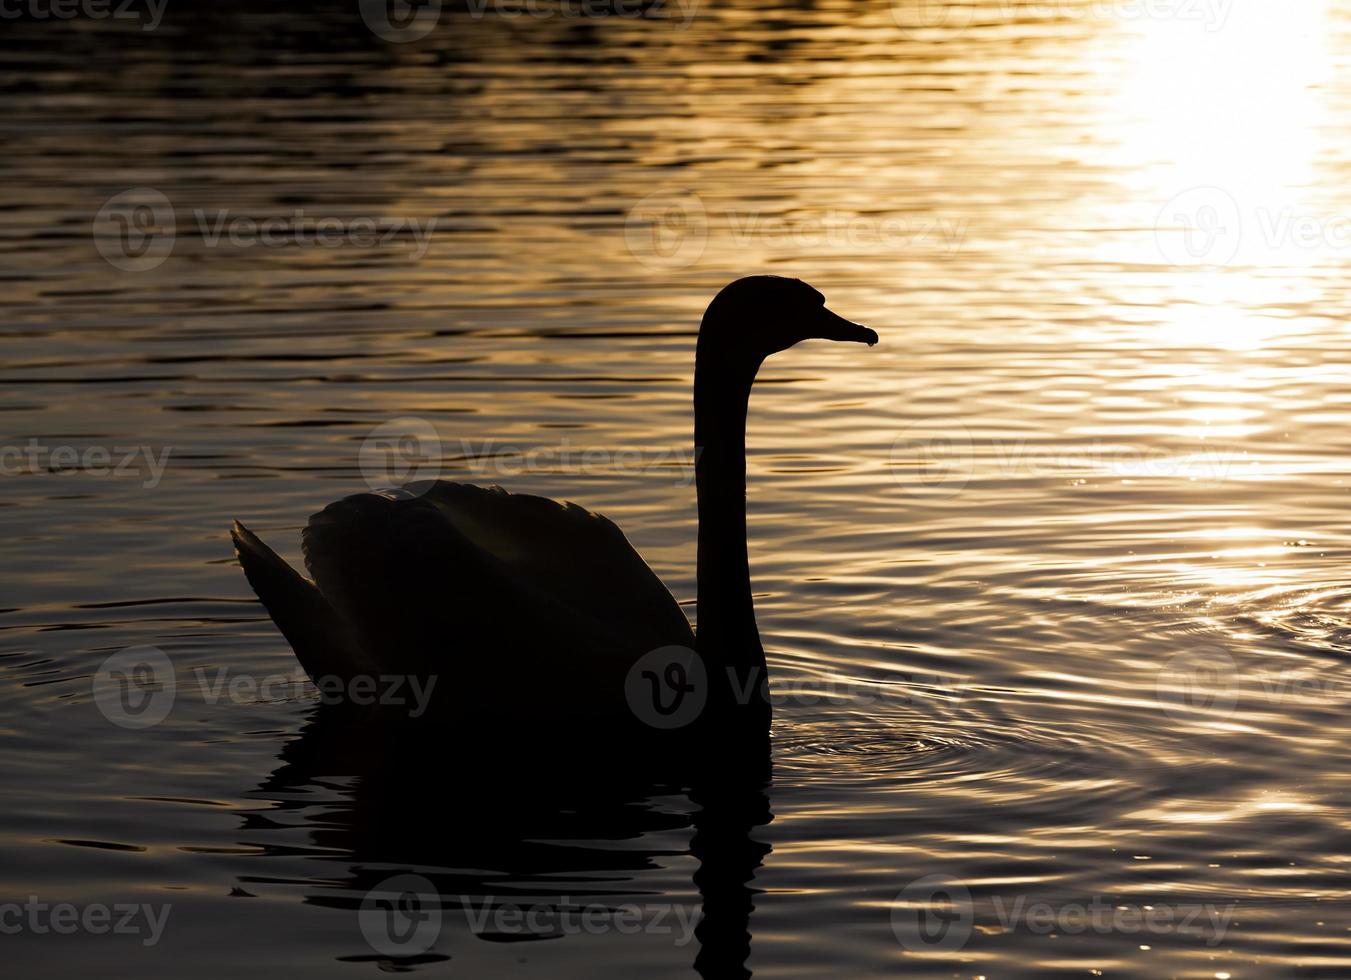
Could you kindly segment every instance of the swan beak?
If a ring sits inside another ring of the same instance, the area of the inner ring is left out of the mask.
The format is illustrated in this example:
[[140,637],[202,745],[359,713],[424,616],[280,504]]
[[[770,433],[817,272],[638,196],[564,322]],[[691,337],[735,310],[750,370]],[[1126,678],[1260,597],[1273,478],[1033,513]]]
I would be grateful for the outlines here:
[[826,340],[865,343],[869,346],[875,345],[879,339],[877,333],[868,327],[848,320],[823,307],[814,326],[812,335],[817,338]]

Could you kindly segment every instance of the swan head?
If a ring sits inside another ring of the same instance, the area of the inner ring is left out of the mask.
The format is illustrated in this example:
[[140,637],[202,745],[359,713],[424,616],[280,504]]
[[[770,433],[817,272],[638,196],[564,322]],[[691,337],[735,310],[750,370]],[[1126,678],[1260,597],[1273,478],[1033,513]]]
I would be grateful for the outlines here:
[[716,347],[718,356],[745,356],[757,362],[770,355],[785,350],[804,340],[821,339],[876,344],[879,338],[873,330],[839,316],[826,307],[822,293],[801,280],[768,275],[740,278],[722,289],[707,308],[700,330],[699,343],[700,348]]

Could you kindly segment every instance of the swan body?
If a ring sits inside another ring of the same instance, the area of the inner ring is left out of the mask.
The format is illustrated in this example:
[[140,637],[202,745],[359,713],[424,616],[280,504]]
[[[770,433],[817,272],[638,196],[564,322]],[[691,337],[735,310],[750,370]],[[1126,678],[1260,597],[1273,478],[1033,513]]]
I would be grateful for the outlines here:
[[[428,481],[398,489],[353,495],[330,505],[311,517],[302,535],[302,551],[312,581],[301,577],[246,528],[237,523],[232,536],[246,576],[312,678],[330,677],[345,683],[358,676],[436,676],[444,673],[460,694],[477,700],[511,682],[512,714],[523,708],[547,716],[558,714],[554,706],[594,703],[606,677],[622,676],[642,653],[664,646],[694,647],[695,637],[679,605],[614,523],[575,504],[459,483]],[[473,712],[476,700],[457,707]],[[527,686],[510,680],[529,677]]]
[[[736,280],[717,295],[701,323],[695,370],[696,480],[699,498],[699,631],[696,635],[677,602],[612,521],[574,504],[459,483],[431,481],[345,497],[312,516],[301,537],[307,580],[238,521],[231,532],[244,575],[316,684],[352,685],[363,678],[402,676],[434,680],[433,714],[470,723],[492,719],[509,724],[566,721],[569,732],[644,728],[642,711],[634,712],[634,672],[658,650],[684,651],[697,659],[708,699],[695,728],[721,727],[734,717],[765,728],[769,719],[764,656],[755,624],[746,554],[744,437],[747,397],[763,358],[809,337],[876,343],[876,333],[825,310],[822,295],[801,281],[764,276]],[[654,686],[667,679],[686,692],[689,663],[676,652],[677,664],[650,671]]]

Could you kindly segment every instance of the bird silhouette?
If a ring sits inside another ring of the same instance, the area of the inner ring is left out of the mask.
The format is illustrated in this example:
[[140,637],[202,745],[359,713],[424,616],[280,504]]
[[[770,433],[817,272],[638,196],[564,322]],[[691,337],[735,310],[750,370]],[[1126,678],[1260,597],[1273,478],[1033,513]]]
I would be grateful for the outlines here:
[[303,533],[303,553],[312,581],[301,576],[241,523],[232,529],[237,555],[250,584],[316,684],[345,685],[364,677],[405,676],[434,682],[432,715],[468,725],[490,721],[517,729],[560,723],[573,735],[619,731],[669,736],[725,732],[731,725],[766,730],[770,721],[765,656],[755,619],[747,555],[745,430],[750,392],[764,358],[811,338],[876,344],[877,334],[828,310],[819,291],[796,279],[758,275],[734,281],[719,292],[706,310],[698,335],[694,380],[694,434],[698,506],[697,637],[676,600],[612,522],[575,504],[460,483],[429,481],[346,497],[314,515]]

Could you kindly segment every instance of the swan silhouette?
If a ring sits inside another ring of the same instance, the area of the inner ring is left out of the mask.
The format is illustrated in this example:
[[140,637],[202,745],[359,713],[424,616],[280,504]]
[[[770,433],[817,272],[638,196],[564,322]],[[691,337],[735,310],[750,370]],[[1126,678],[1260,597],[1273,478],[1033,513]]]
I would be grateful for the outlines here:
[[346,497],[312,516],[302,536],[305,563],[314,581],[304,578],[238,521],[231,533],[245,576],[319,689],[385,677],[425,678],[424,691],[435,684],[433,716],[506,727],[560,722],[570,737],[594,730],[613,735],[616,724],[642,730],[719,731],[735,723],[767,730],[769,719],[764,653],[755,620],[746,548],[745,431],[749,393],[763,359],[809,338],[876,344],[877,333],[827,310],[821,293],[800,280],[771,276],[739,278],[717,293],[704,315],[697,340],[694,391],[698,531],[697,638],[676,600],[611,521],[571,503],[459,483],[431,481]]

